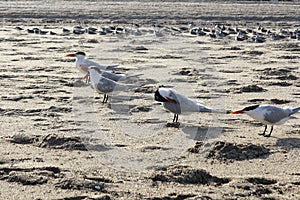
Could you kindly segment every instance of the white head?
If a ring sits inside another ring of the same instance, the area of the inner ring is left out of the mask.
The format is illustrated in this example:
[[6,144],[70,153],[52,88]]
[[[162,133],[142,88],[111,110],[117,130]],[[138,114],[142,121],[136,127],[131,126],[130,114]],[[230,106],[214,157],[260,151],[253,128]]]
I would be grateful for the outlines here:
[[68,54],[65,56],[70,57],[76,57],[76,59],[81,59],[85,58],[86,54],[83,52],[78,52],[74,53]]
[[252,105],[254,106],[249,106],[244,108],[244,109],[231,112],[231,114],[243,114],[243,113],[247,114],[251,116],[251,113],[252,115],[255,111],[259,106],[260,105]]

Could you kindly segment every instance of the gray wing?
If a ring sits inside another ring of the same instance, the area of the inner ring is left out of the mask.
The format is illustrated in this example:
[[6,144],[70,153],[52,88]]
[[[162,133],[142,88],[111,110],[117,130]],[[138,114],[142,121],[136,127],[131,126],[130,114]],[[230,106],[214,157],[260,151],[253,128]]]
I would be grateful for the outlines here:
[[87,59],[84,61],[85,62],[80,65],[84,66],[88,66],[86,67],[93,66],[99,68],[101,70],[110,69],[112,69],[118,66],[116,65],[107,66],[105,65],[99,64],[91,60]]
[[283,109],[275,107],[270,107],[269,109],[268,107],[266,114],[263,116],[265,117],[265,121],[272,123],[274,123],[278,122],[283,119],[289,116],[289,113],[285,112]]
[[115,81],[108,79],[104,77],[101,77],[98,83],[97,82],[97,87],[96,89],[103,93],[110,93],[114,91],[114,88],[116,88],[117,84]]
[[197,101],[189,98],[181,94],[174,92],[176,91],[171,90],[169,95],[170,95],[171,98],[177,102],[175,103],[165,103],[165,107],[172,112],[177,114],[181,114],[195,112],[199,112],[200,110],[200,102]]
[[181,114],[181,109],[180,104],[176,103],[168,102],[164,102],[163,105],[166,109],[173,113],[177,114]]
[[106,78],[110,79],[114,81],[118,81],[124,77],[124,75],[117,74],[105,71],[104,72],[103,70],[101,75]]
[[177,102],[179,102],[180,108],[182,113],[199,112],[211,112],[211,110],[202,105],[200,101],[193,99],[191,99],[183,95],[177,93],[175,94]]
[[99,67],[99,64],[95,62],[88,59],[85,59],[83,63],[80,65],[88,67],[91,66]]
[[122,84],[116,82],[112,80],[101,76],[101,77],[98,83],[97,84],[97,90],[103,93],[110,93],[114,91],[124,91],[130,89],[136,88],[138,86],[134,85],[130,85]]
[[179,99],[177,98],[178,94],[175,92],[171,90],[170,91],[170,97],[175,101],[177,102],[173,103],[175,102],[164,102],[163,105],[166,109],[173,113],[177,114],[181,114],[181,105]]

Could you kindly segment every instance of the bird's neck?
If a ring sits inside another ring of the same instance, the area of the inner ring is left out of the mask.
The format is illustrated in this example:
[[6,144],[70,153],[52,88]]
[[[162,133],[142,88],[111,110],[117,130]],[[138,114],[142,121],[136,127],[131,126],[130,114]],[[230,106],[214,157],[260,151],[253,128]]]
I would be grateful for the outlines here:
[[76,58],[76,66],[80,66],[83,62],[84,64],[85,57],[78,57],[80,58]]

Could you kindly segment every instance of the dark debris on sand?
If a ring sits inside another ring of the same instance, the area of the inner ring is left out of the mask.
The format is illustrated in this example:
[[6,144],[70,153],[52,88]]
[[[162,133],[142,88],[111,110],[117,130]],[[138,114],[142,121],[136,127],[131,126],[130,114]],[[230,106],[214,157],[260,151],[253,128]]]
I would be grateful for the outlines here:
[[86,180],[82,179],[75,179],[64,178],[55,184],[55,186],[62,189],[83,190],[88,190],[103,191],[104,189],[104,184],[100,182],[96,181]]
[[239,89],[241,90],[239,92],[243,93],[244,92],[248,92],[246,93],[251,92],[263,92],[267,91],[267,90],[259,86],[255,85],[247,85],[249,86],[245,86]]
[[196,76],[200,73],[199,72],[197,69],[193,68],[182,68],[179,72],[173,73],[173,75],[177,75],[190,76]]
[[293,84],[285,81],[281,82],[272,82],[267,85],[272,86],[276,86],[287,87],[292,85]]
[[39,185],[47,183],[51,178],[55,178],[59,177],[59,173],[61,172],[60,168],[49,166],[51,167],[27,168],[6,167],[1,167],[0,170],[0,180],[5,180],[8,182],[14,182],[19,183],[23,185]]
[[230,180],[226,178],[219,178],[215,176],[210,175],[208,172],[202,169],[195,169],[191,167],[187,166],[170,166],[172,167],[168,167],[166,171],[162,171],[151,176],[150,179],[153,181],[170,182],[174,182],[182,184],[213,184],[211,183],[220,184],[224,184],[229,182]]
[[11,172],[13,173],[8,173],[10,174],[6,177],[5,178],[7,182],[15,182],[20,183],[23,185],[38,185],[43,184],[48,182],[48,178],[45,176],[27,172],[28,173],[20,172]]
[[271,99],[270,102],[274,104],[286,104],[291,102],[293,102],[289,100],[275,99]]
[[9,140],[11,143],[22,144],[33,144],[38,138],[38,136],[30,136],[23,134],[15,134],[17,135],[13,135]]
[[55,134],[49,134],[45,136],[43,136],[31,135],[31,136],[23,134],[18,134],[13,136],[8,140],[12,143],[21,144],[32,144],[39,147],[44,148],[63,149],[72,150],[76,150],[87,151],[86,147],[82,142],[79,137],[69,137],[59,136]]
[[87,151],[86,146],[84,145],[79,137],[67,137],[59,136],[54,134],[50,134],[40,138],[39,141],[36,142],[36,146],[44,148],[64,149],[72,150],[76,150]]
[[197,195],[193,194],[180,194],[172,193],[167,196],[158,197],[146,198],[146,200],[182,200],[192,198],[192,199],[203,200],[209,200],[213,198],[208,197],[204,198],[206,197],[198,197]]
[[[236,144],[219,141],[214,144],[214,145],[211,149],[206,157],[224,161],[225,160],[235,160],[239,161],[253,159],[260,158],[264,158],[270,155],[270,150],[261,145],[247,144]],[[203,148],[204,143],[200,142],[197,142],[194,147],[188,149],[189,152],[193,153],[197,153],[201,152],[202,146]]]
[[266,68],[262,70],[256,70],[259,71],[261,74],[260,79],[265,80],[272,79],[276,79],[285,81],[290,80],[296,80],[299,78],[293,74],[291,69],[280,68],[282,69],[270,68]]
[[245,179],[250,183],[255,184],[270,185],[278,183],[277,182],[276,180],[272,179],[260,178],[256,177],[254,178],[249,178]]

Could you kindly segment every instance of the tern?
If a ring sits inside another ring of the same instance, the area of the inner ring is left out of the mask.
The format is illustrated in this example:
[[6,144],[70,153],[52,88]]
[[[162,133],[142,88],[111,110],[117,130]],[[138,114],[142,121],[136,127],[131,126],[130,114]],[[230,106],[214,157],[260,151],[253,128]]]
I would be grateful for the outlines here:
[[108,94],[112,93],[116,91],[125,91],[138,87],[135,85],[125,84],[119,83],[108,78],[103,77],[101,74],[101,71],[99,74],[99,69],[96,67],[93,66],[89,67],[88,73],[90,77],[92,87],[99,93],[103,93],[104,94],[104,98],[102,102],[103,103],[107,103],[108,99]]
[[178,115],[181,114],[187,114],[195,112],[199,112],[218,113],[226,113],[226,111],[222,110],[217,110],[208,108],[203,105],[203,102],[197,100],[191,99],[183,95],[176,92],[175,90],[167,88],[160,88],[158,89],[157,89],[154,95],[156,101],[162,102],[164,107],[164,108],[173,113],[174,113],[173,123],[177,123],[178,121]]
[[[265,128],[263,133],[258,135],[262,135],[266,137],[270,137],[273,130],[273,126],[276,125],[280,125],[284,123],[290,119],[298,119],[292,115],[300,111],[300,107],[294,109],[289,107],[282,108],[271,105],[252,105],[254,106],[249,106],[244,108],[244,109],[231,112],[231,114],[242,114],[244,113],[256,120],[264,124]],[[267,125],[271,125],[271,129],[268,135],[265,134],[267,129]]]
[[118,66],[119,65],[102,65],[90,60],[87,58],[85,53],[83,52],[78,52],[74,53],[66,54],[67,57],[75,57],[76,59],[76,66],[80,71],[81,73],[86,74],[88,72],[88,68],[91,66],[93,66],[98,68],[102,70],[112,69]]

